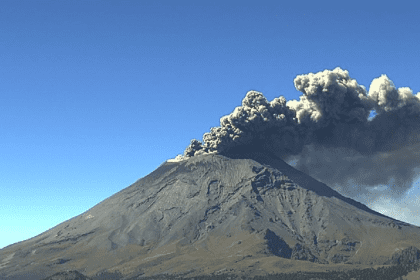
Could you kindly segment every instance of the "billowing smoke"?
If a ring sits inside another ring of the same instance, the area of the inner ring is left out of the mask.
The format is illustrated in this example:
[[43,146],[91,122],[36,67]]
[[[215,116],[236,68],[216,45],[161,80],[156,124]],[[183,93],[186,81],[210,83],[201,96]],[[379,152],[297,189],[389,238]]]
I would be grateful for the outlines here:
[[[203,135],[203,142],[193,139],[182,156],[176,157],[180,159],[195,156],[205,153],[215,152],[227,156],[251,150],[277,155],[287,162],[293,162],[296,168],[333,187],[341,189],[341,193],[353,196],[370,192],[369,187],[392,184],[388,192],[391,196],[399,197],[411,186],[416,174],[415,169],[420,166],[420,157],[418,152],[420,145],[420,92],[415,96],[410,88],[396,88],[391,80],[385,75],[373,80],[367,93],[366,88],[358,84],[355,79],[349,78],[349,72],[338,67],[331,71],[327,70],[315,74],[299,75],[294,79],[295,88],[304,94],[298,100],[287,101],[282,95],[269,103],[262,93],[249,90],[242,102],[242,106],[236,107],[232,113],[220,119],[220,126],[211,128],[210,132]],[[377,114],[373,119],[368,118],[372,110]]]

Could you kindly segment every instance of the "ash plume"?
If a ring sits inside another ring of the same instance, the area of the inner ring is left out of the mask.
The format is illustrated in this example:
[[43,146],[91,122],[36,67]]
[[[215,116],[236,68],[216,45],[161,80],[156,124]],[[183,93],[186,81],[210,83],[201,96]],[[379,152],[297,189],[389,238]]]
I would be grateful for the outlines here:
[[[278,156],[287,162],[296,162],[294,167],[333,187],[340,188],[345,195],[353,196],[370,192],[369,187],[393,183],[387,193],[394,197],[400,197],[409,189],[416,175],[415,169],[420,167],[420,157],[418,152],[420,145],[420,91],[415,96],[410,88],[404,87],[397,89],[391,80],[385,75],[373,80],[367,93],[365,86],[358,84],[355,79],[350,78],[348,71],[338,67],[333,70],[325,70],[321,72],[297,76],[294,80],[295,89],[303,93],[298,100],[287,101],[282,95],[269,102],[262,93],[250,90],[242,101],[242,106],[236,107],[232,113],[220,118],[220,126],[211,128],[210,132],[203,134],[203,143],[194,138],[184,152],[184,156],[178,155],[178,160],[213,152],[228,156],[237,155],[245,151],[256,151]],[[377,113],[373,119],[368,118],[371,112]]]

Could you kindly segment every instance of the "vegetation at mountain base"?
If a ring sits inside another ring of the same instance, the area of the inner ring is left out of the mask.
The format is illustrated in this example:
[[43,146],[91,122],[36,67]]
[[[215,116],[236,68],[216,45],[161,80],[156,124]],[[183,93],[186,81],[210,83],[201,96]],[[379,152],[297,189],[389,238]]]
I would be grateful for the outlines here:
[[[273,279],[290,280],[363,280],[402,280],[402,277],[413,271],[418,271],[420,268],[420,263],[416,263],[412,264],[401,264],[388,267],[380,267],[376,269],[372,268],[368,268],[360,270],[358,269],[346,271],[307,272],[285,273],[270,274],[263,276],[252,276],[237,275],[228,273],[224,274],[214,274],[190,277],[184,277],[185,274],[172,275],[168,274],[164,274],[153,276],[143,276],[143,273],[137,276],[127,279],[118,271],[114,272],[103,272],[94,276],[83,278],[87,280],[176,280],[247,280],[269,280]],[[65,278],[60,278],[60,280],[76,280],[73,278],[69,279]],[[49,277],[45,279],[53,279]]]

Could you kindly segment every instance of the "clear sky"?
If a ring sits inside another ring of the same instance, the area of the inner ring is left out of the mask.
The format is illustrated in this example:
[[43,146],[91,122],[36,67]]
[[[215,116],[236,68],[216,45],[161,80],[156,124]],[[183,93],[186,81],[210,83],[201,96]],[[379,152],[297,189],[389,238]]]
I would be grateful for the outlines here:
[[[302,94],[295,89],[293,81],[296,76],[338,67],[349,71],[350,76],[368,88],[372,80],[386,74],[397,87],[410,87],[414,93],[420,92],[420,24],[419,9],[403,1],[392,2],[394,6],[368,6],[369,2],[341,1],[166,1],[44,1],[2,0],[0,12],[0,248],[32,237],[85,211],[151,172],[167,159],[182,153],[192,138],[200,139],[212,126],[218,126],[220,117],[231,113],[250,89],[262,92],[269,101],[282,95],[288,100],[297,99]],[[382,213],[420,226],[419,199],[419,182],[414,182],[405,202],[394,204],[384,200],[369,206]]]

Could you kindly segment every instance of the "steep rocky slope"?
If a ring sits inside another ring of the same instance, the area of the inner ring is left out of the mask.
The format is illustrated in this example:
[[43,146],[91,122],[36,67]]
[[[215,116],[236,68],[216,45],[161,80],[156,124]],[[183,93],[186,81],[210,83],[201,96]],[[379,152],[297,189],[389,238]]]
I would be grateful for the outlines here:
[[284,272],[300,270],[315,271],[362,268],[392,261],[392,256],[396,251],[420,244],[420,228],[382,215],[355,201],[342,196],[327,186],[288,165],[280,159],[253,153],[227,157],[215,154],[198,156],[179,162],[165,162],[153,172],[83,213],[31,239],[11,245],[0,250],[0,279],[41,279],[63,270],[76,270],[90,277],[102,271],[120,271],[126,277],[153,275],[159,273],[189,273],[195,275],[217,272],[260,273]]

